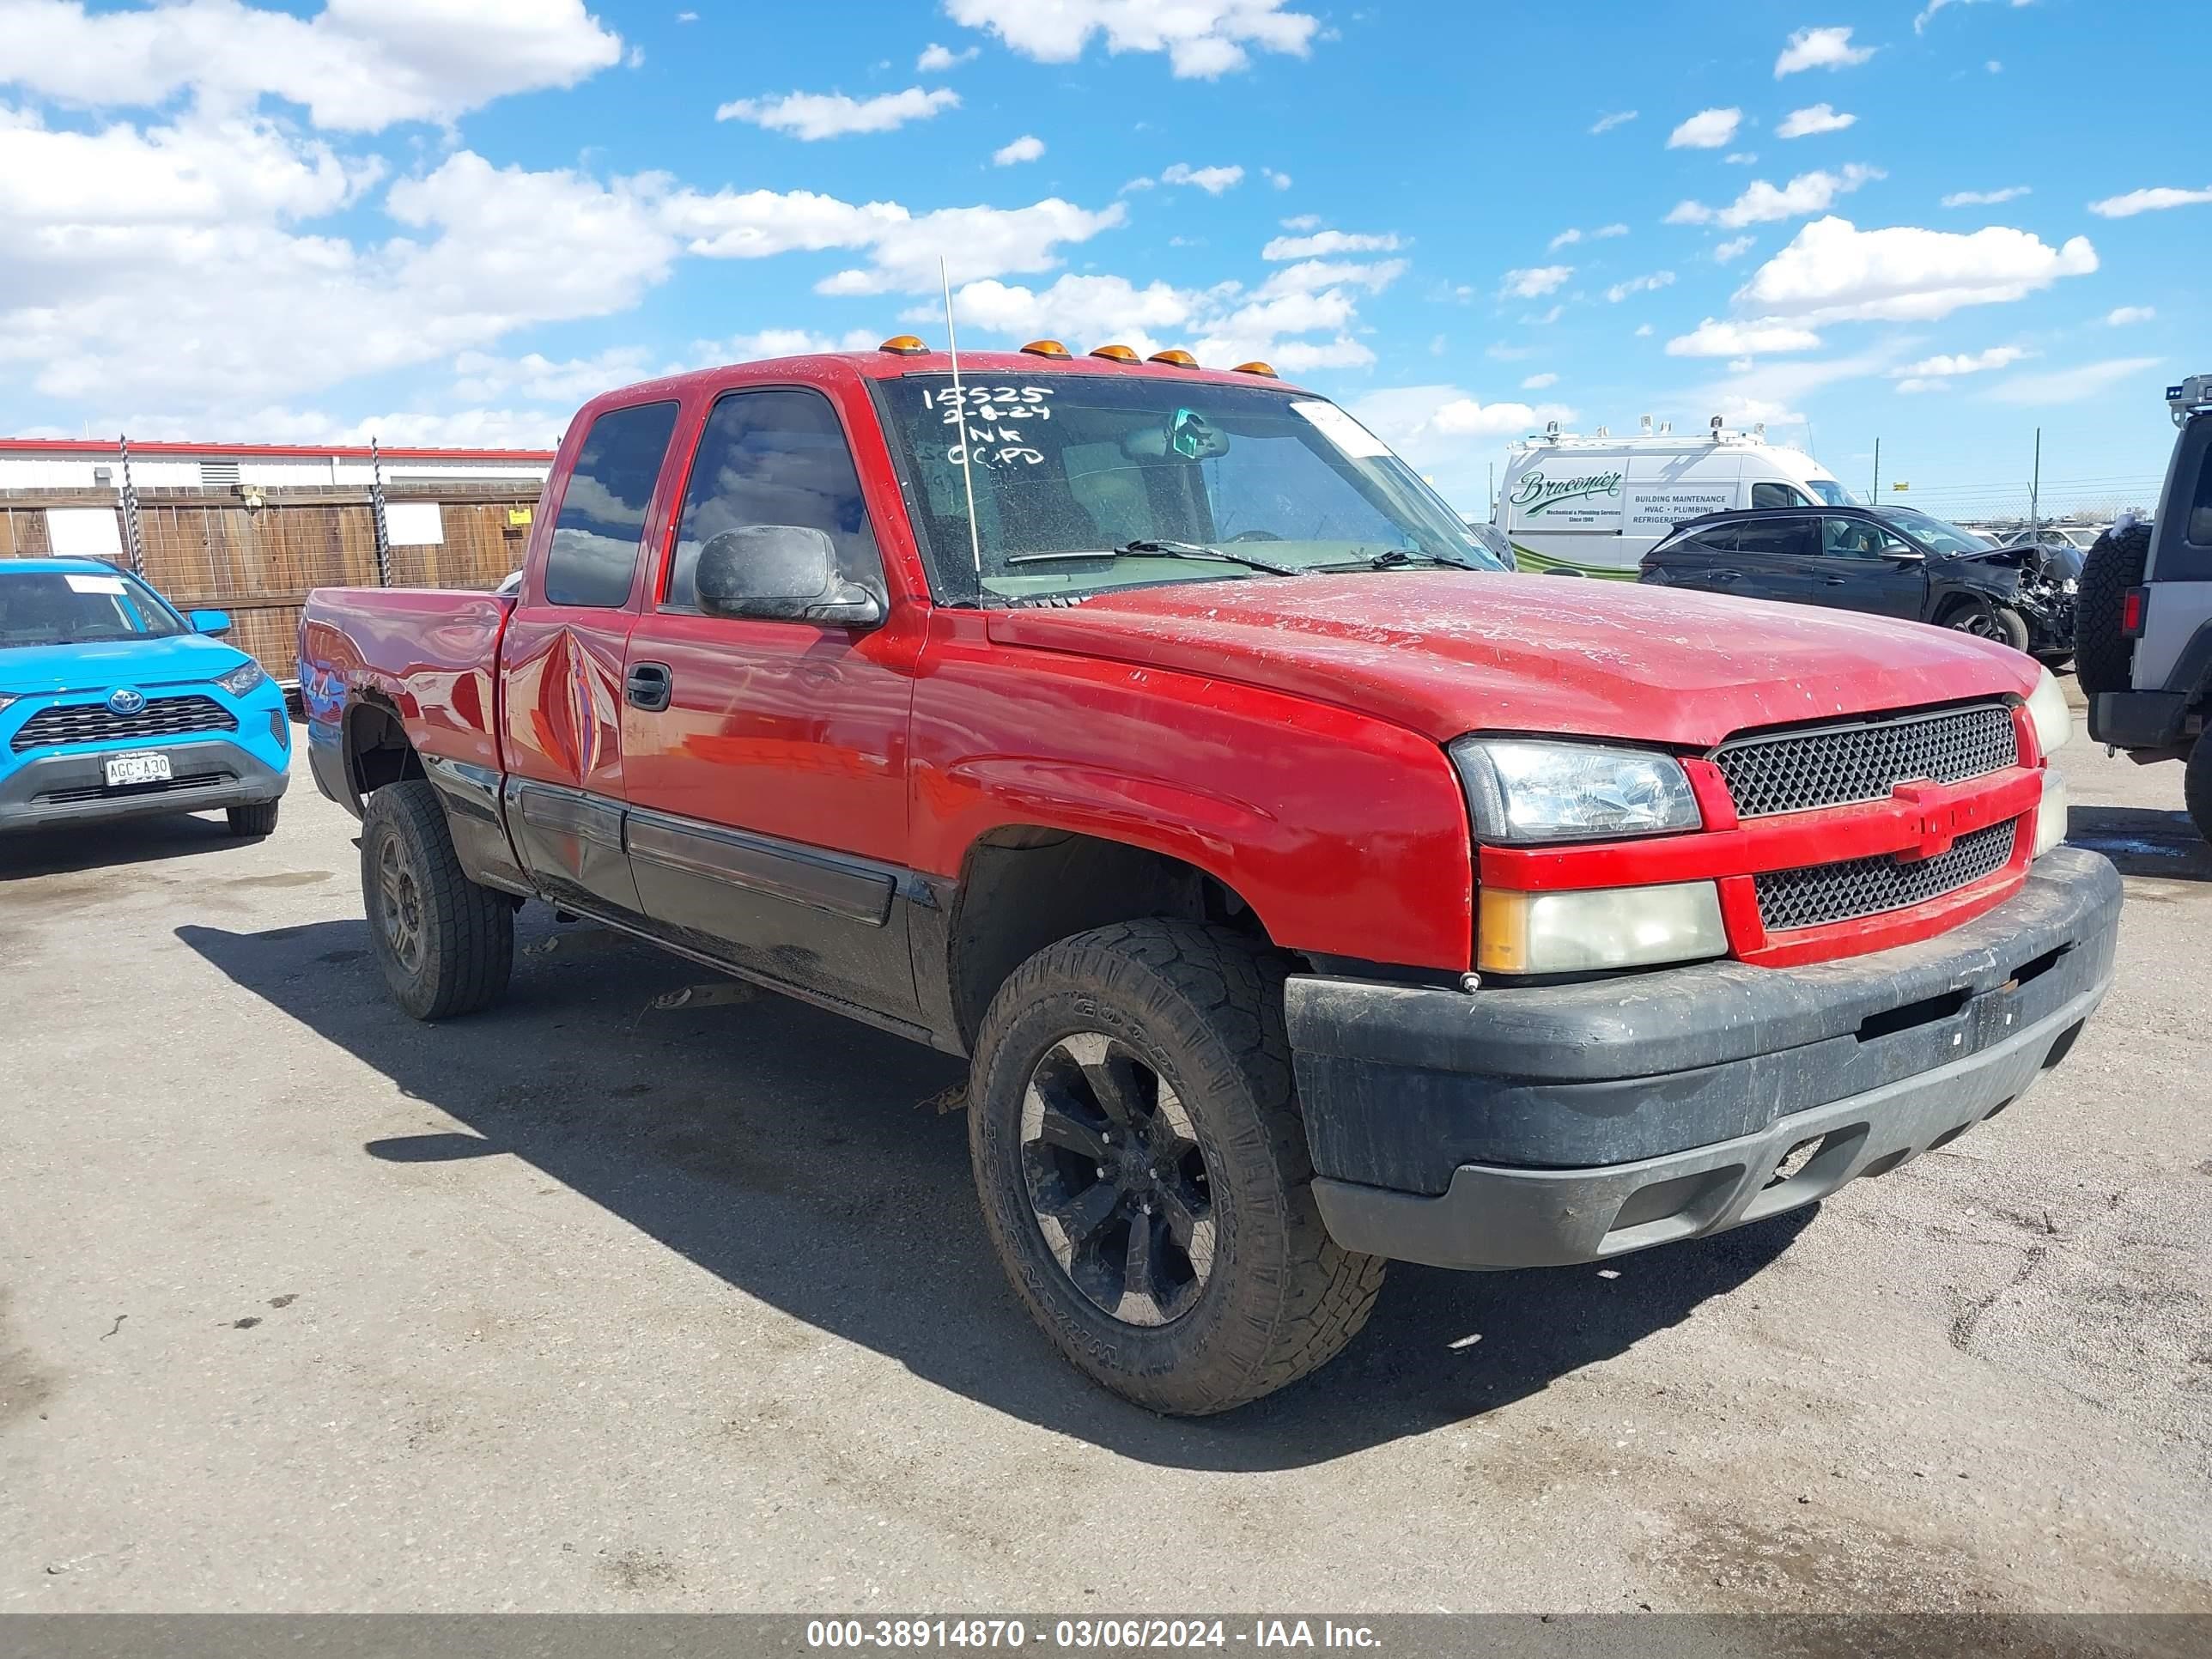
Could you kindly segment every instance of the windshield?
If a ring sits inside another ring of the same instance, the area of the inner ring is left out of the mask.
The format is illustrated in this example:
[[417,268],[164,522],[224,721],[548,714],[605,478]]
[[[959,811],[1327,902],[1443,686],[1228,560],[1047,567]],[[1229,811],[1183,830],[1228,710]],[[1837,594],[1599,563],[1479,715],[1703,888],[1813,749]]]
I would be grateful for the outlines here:
[[1917,509],[1905,507],[1885,507],[1882,515],[1922,543],[1943,555],[1953,556],[1986,551],[1993,545],[1991,542]]
[[1857,497],[1834,479],[1811,478],[1805,481],[1805,485],[1822,504],[1842,507],[1862,505]]
[[188,631],[178,617],[144,585],[119,573],[23,571],[0,573],[0,649],[179,635]]
[[[878,383],[939,600],[989,605],[1183,580],[1270,580],[1334,565],[1393,567],[1427,560],[1504,568],[1415,472],[1334,404],[1267,388],[1178,381],[1170,377],[1052,374],[1021,382],[967,380],[957,393],[948,374],[920,374]],[[974,542],[966,499],[973,482]]]

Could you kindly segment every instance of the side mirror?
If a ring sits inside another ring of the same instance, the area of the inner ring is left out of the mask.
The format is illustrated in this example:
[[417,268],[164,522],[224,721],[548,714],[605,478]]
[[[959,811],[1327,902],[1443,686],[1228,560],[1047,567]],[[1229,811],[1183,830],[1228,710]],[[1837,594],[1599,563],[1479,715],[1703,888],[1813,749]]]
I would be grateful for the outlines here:
[[1927,556],[1923,552],[1913,549],[1898,548],[1887,552],[1882,556],[1889,561],[1901,564],[1925,564]]
[[232,619],[225,611],[214,609],[196,609],[187,613],[186,623],[194,633],[219,637],[229,632],[233,625]]
[[827,533],[810,526],[767,525],[742,526],[714,536],[701,551],[694,575],[700,608],[709,615],[736,618],[809,621],[857,628],[874,627],[884,619],[884,602],[873,591],[840,576],[835,545]]

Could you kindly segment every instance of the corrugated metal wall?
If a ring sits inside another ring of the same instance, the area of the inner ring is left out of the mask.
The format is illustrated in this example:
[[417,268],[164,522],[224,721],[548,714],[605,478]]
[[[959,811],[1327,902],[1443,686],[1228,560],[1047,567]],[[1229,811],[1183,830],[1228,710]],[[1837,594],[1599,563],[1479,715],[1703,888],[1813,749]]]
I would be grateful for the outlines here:
[[[146,578],[178,608],[211,607],[229,611],[234,623],[231,639],[281,680],[296,678],[296,635],[300,609],[311,588],[376,585],[374,521],[367,493],[352,489],[267,490],[258,508],[229,494],[141,489],[138,495]],[[538,491],[496,483],[386,487],[387,503],[438,502],[443,544],[392,547],[394,585],[490,589],[520,564]],[[118,544],[127,546],[114,490],[0,491],[0,557],[48,555],[47,508],[106,507],[118,513]]]

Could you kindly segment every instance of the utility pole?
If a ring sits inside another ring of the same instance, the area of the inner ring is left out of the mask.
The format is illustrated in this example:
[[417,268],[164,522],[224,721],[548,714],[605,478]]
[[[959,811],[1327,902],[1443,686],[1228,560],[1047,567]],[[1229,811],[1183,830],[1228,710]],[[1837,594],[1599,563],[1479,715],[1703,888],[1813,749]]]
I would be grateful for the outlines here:
[[2033,471],[2032,477],[2030,520],[2031,542],[2035,540],[2040,528],[2039,509],[2040,430],[2039,427],[2035,429]]
[[1879,506],[1880,476],[1881,441],[1878,436],[1875,442],[1872,484],[1869,505]]

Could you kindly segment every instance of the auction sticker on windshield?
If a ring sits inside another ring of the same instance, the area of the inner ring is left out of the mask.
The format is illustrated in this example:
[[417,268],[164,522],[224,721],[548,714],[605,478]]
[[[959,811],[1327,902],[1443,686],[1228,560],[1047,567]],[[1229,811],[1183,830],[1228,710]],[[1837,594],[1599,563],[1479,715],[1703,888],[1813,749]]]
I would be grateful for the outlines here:
[[1344,454],[1352,459],[1371,459],[1389,455],[1389,447],[1338,406],[1321,401],[1292,402],[1291,408],[1332,441]]
[[120,596],[126,592],[121,577],[94,574],[66,574],[64,579],[70,592],[81,594],[98,594]]

